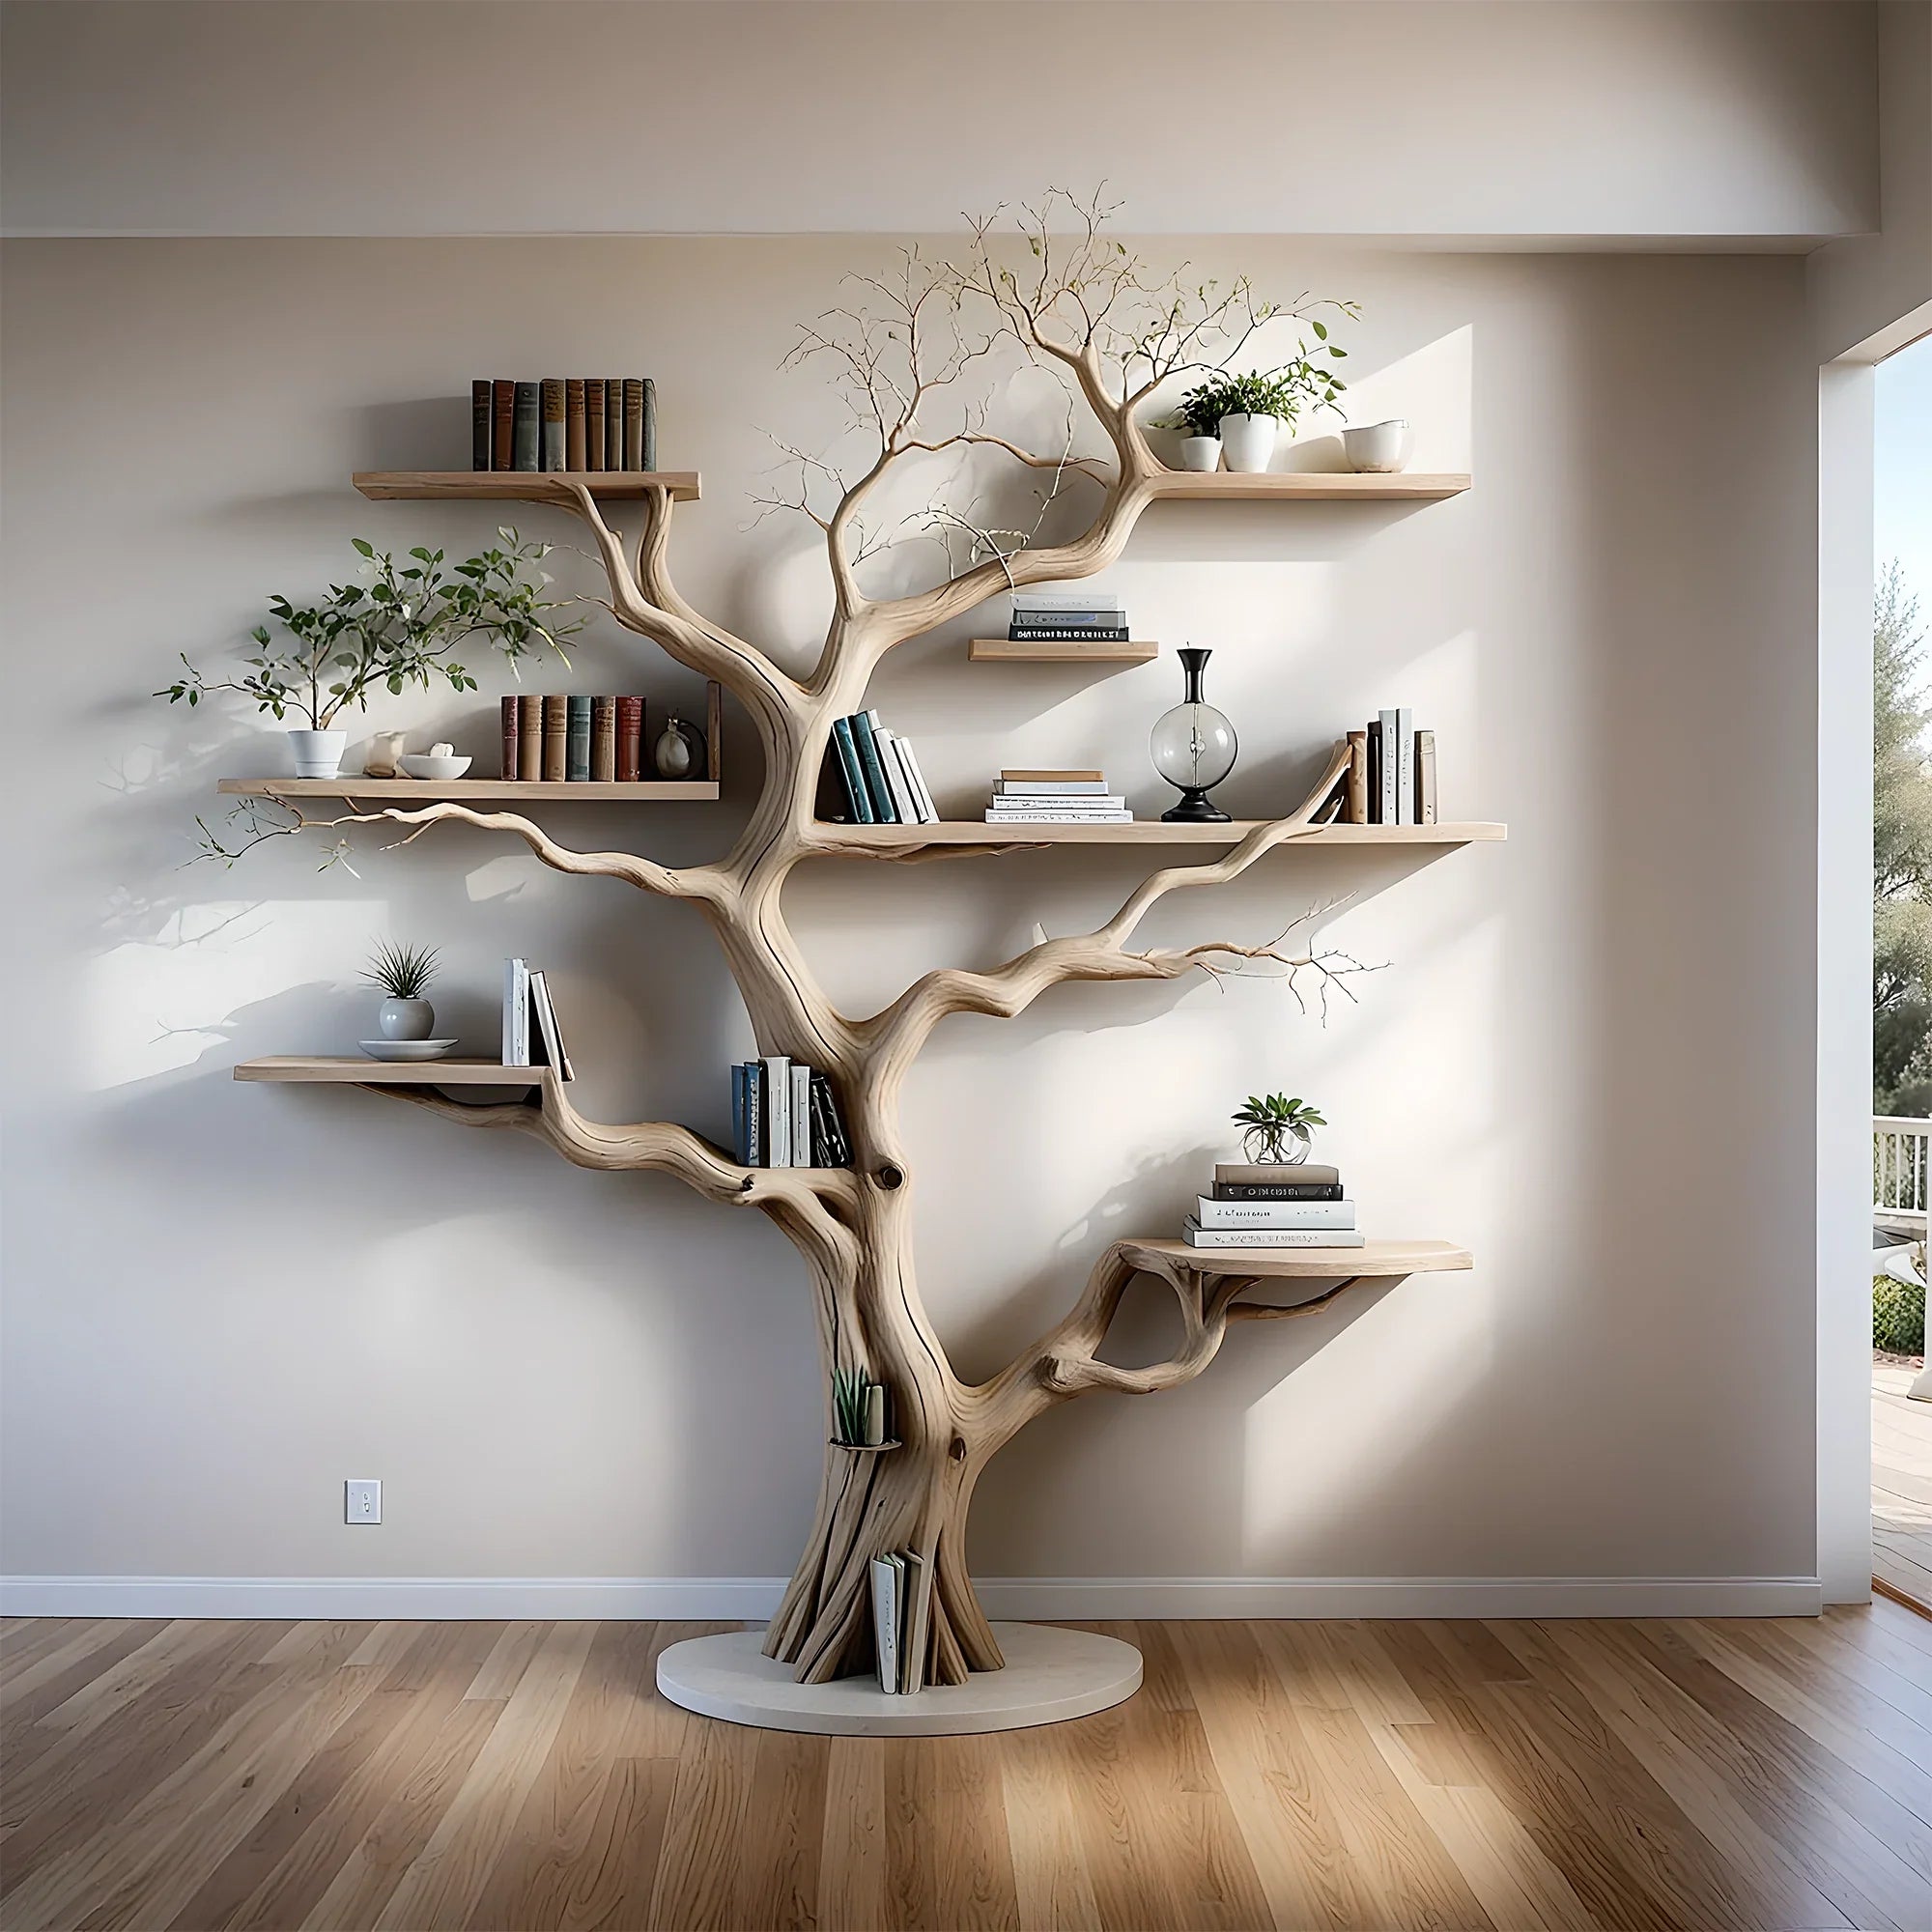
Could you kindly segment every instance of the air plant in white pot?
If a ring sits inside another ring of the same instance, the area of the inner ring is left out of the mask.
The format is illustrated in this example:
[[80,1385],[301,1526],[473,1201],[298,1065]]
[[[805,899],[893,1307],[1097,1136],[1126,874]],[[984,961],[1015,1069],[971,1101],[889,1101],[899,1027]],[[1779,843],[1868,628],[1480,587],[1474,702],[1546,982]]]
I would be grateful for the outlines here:
[[412,1041],[430,1038],[435,1023],[434,1008],[424,995],[435,977],[439,958],[437,949],[384,942],[373,952],[362,975],[365,982],[384,994],[378,1014],[378,1030],[383,1039]]

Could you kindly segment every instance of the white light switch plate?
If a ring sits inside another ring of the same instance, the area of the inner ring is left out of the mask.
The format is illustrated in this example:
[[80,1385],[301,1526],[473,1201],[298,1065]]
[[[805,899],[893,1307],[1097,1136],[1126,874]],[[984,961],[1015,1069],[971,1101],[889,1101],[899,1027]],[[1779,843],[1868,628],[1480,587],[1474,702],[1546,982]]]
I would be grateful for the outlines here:
[[382,1485],[380,1479],[347,1479],[345,1486],[345,1521],[351,1524],[380,1524],[382,1520]]

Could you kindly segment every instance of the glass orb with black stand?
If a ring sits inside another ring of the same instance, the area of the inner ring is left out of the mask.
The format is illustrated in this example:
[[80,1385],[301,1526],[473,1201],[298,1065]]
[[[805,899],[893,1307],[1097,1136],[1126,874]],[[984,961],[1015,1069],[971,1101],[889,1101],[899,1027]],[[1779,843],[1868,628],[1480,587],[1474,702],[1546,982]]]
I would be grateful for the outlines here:
[[1236,735],[1228,718],[1203,698],[1203,675],[1211,651],[1188,646],[1178,651],[1185,681],[1184,701],[1165,713],[1153,725],[1150,741],[1151,758],[1161,778],[1183,793],[1179,801],[1161,815],[1165,822],[1229,823],[1230,815],[1210,803],[1206,794],[1228,776],[1236,762],[1238,748]]

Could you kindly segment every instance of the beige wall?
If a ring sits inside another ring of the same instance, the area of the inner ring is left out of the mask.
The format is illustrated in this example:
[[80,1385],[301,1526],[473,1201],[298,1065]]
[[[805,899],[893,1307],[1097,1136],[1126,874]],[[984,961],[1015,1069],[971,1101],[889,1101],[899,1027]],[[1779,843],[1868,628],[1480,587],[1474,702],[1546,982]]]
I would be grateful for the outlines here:
[[[1263,1081],[1321,1096],[1369,1229],[1467,1240],[1478,1270],[1363,1293],[1339,1317],[1242,1332],[1202,1381],[1157,1401],[1077,1404],[1023,1437],[981,1486],[973,1560],[989,1577],[1629,1579],[1632,1605],[1649,1580],[1813,1575],[1812,913],[1815,394],[1802,267],[1777,260],[1407,256],[1261,243],[1194,245],[1204,266],[1362,298],[1355,361],[1364,406],[1417,418],[1423,464],[1473,465],[1476,489],[1439,507],[1159,510],[1115,575],[1152,637],[1214,646],[1210,690],[1243,734],[1234,809],[1277,806],[1325,743],[1380,704],[1408,700],[1438,729],[1449,814],[1508,819],[1512,839],[1420,866],[1287,856],[1151,934],[1266,936],[1310,900],[1352,891],[1330,934],[1385,969],[1323,1031],[1275,986],[1070,989],[1018,1022],[955,1021],[915,1076],[908,1101],[924,1290],[966,1372],[983,1371],[1062,1305],[1111,1235],[1174,1224],[1241,1095]],[[457,833],[318,875],[309,852],[270,847],[232,871],[182,865],[215,779],[277,755],[245,716],[173,713],[147,698],[179,649],[215,658],[275,590],[311,591],[347,559],[346,540],[481,542],[489,517],[458,506],[368,505],[346,487],[354,468],[462,462],[471,373],[645,367],[660,379],[664,461],[703,469],[705,501],[679,514],[680,575],[696,601],[795,660],[823,622],[820,573],[798,531],[750,521],[764,425],[812,441],[833,420],[813,383],[774,373],[791,327],[887,244],[854,241],[25,242],[6,251],[4,444],[13,901],[10,1082],[0,1570],[17,1577],[772,1577],[789,1569],[810,1506],[820,1415],[803,1279],[775,1233],[656,1179],[601,1178],[362,1095],[235,1087],[226,1069],[253,1053],[350,1047],[368,1006],[354,978],[371,939],[391,932],[443,947],[445,1014],[486,1044],[498,959],[520,950],[554,969],[592,1113],[727,1129],[724,1066],[750,1049],[743,1016],[698,923],[612,884],[559,880],[486,835]],[[841,1002],[861,1011],[935,960],[981,961],[1118,899],[1133,877],[1125,856],[1060,854],[908,871],[824,866],[796,882],[796,923]],[[997,762],[1104,761],[1145,813],[1163,806],[1143,747],[1178,683],[1171,659],[1108,677],[966,665],[961,628],[907,648],[874,696],[919,741],[943,807],[964,812]],[[724,807],[555,816],[563,837],[638,837],[670,860],[722,850],[755,783],[747,733],[732,732]],[[479,698],[389,705],[380,717],[487,748],[496,675]],[[609,637],[582,657],[581,684],[677,691],[661,659]],[[342,1526],[342,1477],[385,1480],[384,1527]]]

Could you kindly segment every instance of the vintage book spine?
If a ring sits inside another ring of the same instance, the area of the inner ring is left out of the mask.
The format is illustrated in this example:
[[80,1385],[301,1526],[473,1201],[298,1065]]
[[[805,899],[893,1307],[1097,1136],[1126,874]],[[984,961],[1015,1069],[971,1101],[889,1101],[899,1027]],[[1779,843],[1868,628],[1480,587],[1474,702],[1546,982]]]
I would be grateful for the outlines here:
[[1220,1162],[1215,1165],[1214,1181],[1254,1185],[1295,1185],[1335,1184],[1340,1182],[1339,1169],[1332,1165],[1311,1163]]
[[565,379],[565,469],[570,471],[582,471],[585,468],[585,416],[584,383],[582,379]]
[[1292,1229],[1352,1230],[1355,1225],[1355,1204],[1346,1198],[1314,1202],[1230,1202],[1208,1196],[1197,1197],[1196,1222],[1204,1229]]
[[1368,735],[1366,730],[1350,730],[1347,738],[1350,759],[1345,777],[1346,790],[1345,821],[1351,824],[1368,824],[1369,777],[1368,770]]
[[643,460],[643,386],[641,378],[624,379],[623,434],[623,468],[630,471],[641,471],[647,467]]
[[891,824],[899,823],[874,738],[875,716],[870,710],[852,715],[849,721],[860,764],[877,823]]
[[614,781],[616,774],[616,700],[614,696],[597,696],[591,699],[589,768],[591,781],[604,782]]
[[851,720],[842,718],[835,722],[832,735],[841,784],[846,796],[848,813],[854,822],[864,824],[876,823],[877,818],[860,762]]
[[472,470],[488,471],[492,467],[492,437],[494,407],[494,392],[492,380],[487,379],[472,380]]
[[493,382],[493,418],[492,468],[496,470],[510,470],[513,467],[513,436],[516,384],[512,381],[498,379]]
[[501,747],[499,778],[513,781],[519,777],[520,754],[520,721],[521,703],[519,697],[510,695],[500,699],[500,729]]
[[1416,822],[1425,825],[1436,824],[1439,819],[1435,756],[1435,743],[1434,730],[1418,730],[1415,735],[1416,803]]
[[549,695],[543,697],[543,733],[542,779],[548,782],[563,782],[567,775],[568,699],[564,695]]
[[754,1061],[745,1064],[748,1154],[747,1166],[768,1166],[768,1132],[766,1120],[764,1087],[764,1067],[762,1062]]
[[742,1063],[731,1067],[731,1099],[734,1158],[740,1166],[751,1166],[750,1151],[747,1133],[746,1097],[747,1068]]
[[590,695],[573,695],[567,699],[566,781],[586,782],[590,777],[592,723],[592,702]]
[[641,469],[646,471],[655,471],[657,468],[657,400],[654,379],[641,379],[642,421]]
[[1126,626],[1115,627],[1022,626],[1015,624],[1009,628],[1009,642],[1126,642],[1130,640],[1130,632]]
[[1002,782],[1016,782],[1024,784],[1085,781],[1096,782],[1105,785],[1104,773],[1096,769],[1002,769],[997,776]]
[[1343,1230],[1206,1230],[1190,1225],[1184,1229],[1184,1238],[1189,1245],[1204,1248],[1265,1249],[1278,1248],[1354,1248],[1366,1245],[1366,1236],[1358,1232]]
[[624,468],[623,455],[623,416],[624,378],[605,379],[605,457],[603,468],[607,470],[620,470]]
[[596,471],[604,469],[606,394],[603,379],[585,379],[585,453],[583,467],[586,470]]
[[1220,1202],[1335,1202],[1345,1198],[1340,1181],[1332,1183],[1287,1184],[1217,1182],[1212,1185],[1211,1198]]
[[615,700],[615,777],[620,782],[635,782],[641,779],[641,768],[644,702],[640,696],[622,696]]
[[524,781],[539,781],[542,775],[542,697],[536,695],[521,695],[517,700],[519,715],[519,758],[516,776]]
[[535,471],[539,469],[540,447],[540,394],[538,383],[520,382],[515,384],[514,399],[512,469],[519,471]]
[[544,379],[541,385],[542,427],[541,441],[541,468],[548,471],[562,471],[566,467],[566,414],[564,383],[562,379]]
[[1413,713],[1409,707],[1400,707],[1397,712],[1395,771],[1397,780],[1396,823],[1417,824],[1415,782],[1416,762]]

